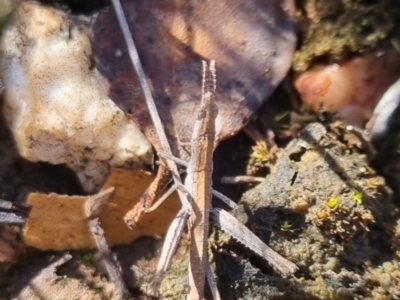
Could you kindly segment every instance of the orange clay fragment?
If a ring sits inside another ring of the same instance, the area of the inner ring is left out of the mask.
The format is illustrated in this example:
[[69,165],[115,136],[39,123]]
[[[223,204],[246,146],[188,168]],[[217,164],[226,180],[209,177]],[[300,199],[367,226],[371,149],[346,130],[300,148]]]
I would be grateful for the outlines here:
[[[32,193],[28,196],[27,203],[32,208],[24,229],[24,240],[27,245],[44,250],[60,250],[90,248],[94,248],[95,244],[88,226],[83,209],[87,196],[74,196],[51,194]],[[152,236],[161,236],[165,234],[170,224],[180,207],[179,199],[175,193],[155,211],[145,215],[133,230],[129,230],[123,220],[124,214],[134,205],[155,177],[144,171],[133,171],[121,169],[113,169],[102,190],[112,186],[116,188],[109,203],[100,215],[101,225],[105,232],[106,239],[110,246],[128,244],[143,235]]]
[[300,74],[295,81],[295,86],[303,101],[315,111],[318,111],[322,105],[325,110],[332,112],[338,112],[345,120],[354,125],[363,126],[369,119],[372,115],[375,106],[386,89],[397,80],[400,75],[400,56],[393,47],[393,49],[384,49],[380,55],[373,54],[355,57],[337,64],[325,65],[319,64]]

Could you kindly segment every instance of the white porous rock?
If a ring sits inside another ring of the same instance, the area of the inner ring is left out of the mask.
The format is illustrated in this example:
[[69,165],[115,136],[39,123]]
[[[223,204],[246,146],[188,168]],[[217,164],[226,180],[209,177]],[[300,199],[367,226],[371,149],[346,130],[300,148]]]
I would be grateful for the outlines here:
[[67,15],[60,11],[31,2],[24,2],[18,8],[14,19],[4,31],[0,44],[0,68],[5,88],[4,97],[4,114],[13,133],[20,155],[31,161],[44,161],[54,164],[66,164],[77,172],[83,186],[87,192],[95,192],[104,181],[111,166],[138,167],[151,163],[153,155],[151,145],[137,127],[105,94],[94,77],[92,66],[90,40],[77,20],[72,22]]

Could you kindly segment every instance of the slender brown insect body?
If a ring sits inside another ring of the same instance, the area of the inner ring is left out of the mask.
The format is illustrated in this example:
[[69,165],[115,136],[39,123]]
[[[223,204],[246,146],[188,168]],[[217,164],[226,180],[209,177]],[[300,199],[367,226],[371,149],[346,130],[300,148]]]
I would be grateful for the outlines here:
[[194,214],[191,219],[191,239],[190,256],[189,279],[190,293],[188,298],[192,300],[197,299],[202,300],[204,296],[204,291],[207,263],[207,242],[209,223],[209,216],[211,205],[212,179],[212,159],[215,141],[215,120],[217,113],[215,102],[216,76],[215,65],[215,61],[211,61],[209,65],[203,61],[203,89],[201,102],[191,141],[191,156],[187,171],[187,176],[185,185],[193,198],[193,208]]
[[[202,102],[200,106],[199,115],[192,137],[192,157],[188,164],[188,176],[186,182],[186,188],[182,186],[176,162],[186,166],[185,161],[174,158],[155,103],[136,49],[120,0],[111,0],[128,49],[128,54],[137,75],[149,113],[157,133],[159,145],[158,153],[164,160],[168,168],[173,174],[174,185],[181,199],[182,207],[172,223],[167,233],[155,275],[149,291],[151,295],[158,295],[162,280],[176,250],[184,228],[188,215],[194,210],[192,226],[190,230],[192,235],[191,257],[189,281],[190,285],[189,299],[203,299],[205,278],[206,273],[214,299],[221,299],[212,276],[210,268],[207,264],[207,248],[208,216],[210,215],[215,223],[223,230],[229,233],[233,238],[270,263],[285,275],[293,274],[297,270],[297,266],[285,259],[266,245],[246,227],[224,210],[214,209],[210,212],[211,192],[233,208],[237,205],[225,196],[211,188],[212,154],[215,144],[214,138],[215,132],[215,122],[216,111],[213,103],[215,95],[215,63],[211,62],[209,68],[203,63],[204,72]],[[148,203],[137,211],[146,213]],[[132,220],[135,224],[135,218],[139,215],[134,215]]]

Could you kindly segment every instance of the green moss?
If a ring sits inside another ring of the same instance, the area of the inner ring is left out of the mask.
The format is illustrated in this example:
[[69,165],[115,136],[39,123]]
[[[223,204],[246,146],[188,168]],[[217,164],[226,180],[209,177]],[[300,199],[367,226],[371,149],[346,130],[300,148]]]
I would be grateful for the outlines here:
[[[184,254],[179,254],[174,257],[173,261],[168,270],[166,274],[160,289],[160,293],[164,299],[185,299],[189,291],[188,284],[188,261],[189,263],[188,253]],[[180,250],[183,251],[183,249]]]
[[91,266],[93,264],[94,256],[94,252],[92,251],[88,251],[86,252],[82,255],[82,256],[81,260],[83,264],[87,266]]
[[356,190],[353,190],[354,193],[352,198],[354,202],[358,204],[358,205],[362,205],[363,203],[363,196],[361,192]]
[[331,209],[335,209],[337,206],[339,202],[339,198],[337,197],[331,197],[327,202],[327,206]]
[[283,231],[289,231],[291,230],[293,226],[291,222],[287,220],[285,220],[281,223],[280,228],[280,230]]

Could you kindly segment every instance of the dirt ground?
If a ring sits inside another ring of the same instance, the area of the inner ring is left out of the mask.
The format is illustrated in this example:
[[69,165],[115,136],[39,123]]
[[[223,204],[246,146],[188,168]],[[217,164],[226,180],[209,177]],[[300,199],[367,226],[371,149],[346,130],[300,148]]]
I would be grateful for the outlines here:
[[[399,155],[388,145],[378,154],[361,132],[349,129],[342,122],[323,116],[304,116],[309,122],[295,122],[292,112],[300,113],[300,105],[293,102],[294,94],[284,83],[252,120],[250,124],[265,134],[269,128],[275,131],[275,143],[256,144],[242,132],[232,138],[221,143],[214,155],[214,187],[239,203],[239,208],[230,212],[274,250],[297,265],[300,269],[294,276],[285,278],[264,261],[256,257],[217,228],[210,229],[209,245],[210,260],[223,299],[400,299],[400,211],[398,167]],[[105,269],[98,254],[92,249],[62,253],[49,251],[43,252],[25,246],[21,240],[21,226],[0,225],[0,300],[16,297],[20,299],[112,299],[113,285],[107,281]],[[398,7],[393,10],[389,1],[329,1],[307,0],[299,1],[298,20],[302,38],[293,65],[295,70],[305,70],[313,60],[337,60],[357,52],[369,51],[389,42],[398,29],[398,24],[392,20],[400,15]],[[35,191],[73,195],[84,195],[73,172],[65,167],[27,161],[19,157],[10,132],[1,117],[0,125],[0,199],[13,201],[19,215],[27,215],[30,211],[23,205],[27,194]],[[126,284],[131,292],[131,299],[149,299],[144,292],[154,273],[163,240],[152,237],[143,237],[129,245],[114,248]],[[164,299],[185,299],[187,290],[187,260],[189,240],[185,236],[161,290]],[[247,174],[266,177],[265,181],[257,185],[224,185],[219,182],[221,177]],[[343,28],[339,49],[333,49],[327,38],[323,48],[316,49],[315,45],[324,29],[335,30]],[[88,13],[104,5],[103,1],[89,1],[83,5],[71,0],[68,9]],[[356,20],[366,19],[362,37],[352,38],[345,35],[353,28],[349,23],[352,18]],[[38,294],[34,286],[45,286],[48,296]],[[373,18],[369,18],[375,7],[379,7]],[[368,35],[370,44],[360,43]],[[224,206],[216,200],[214,206]]]
[[[400,271],[399,255],[400,245],[400,216],[397,197],[386,184],[384,179],[371,167],[371,145],[357,134],[347,130],[345,125],[338,121],[331,123],[310,123],[291,140],[288,145],[270,151],[270,159],[257,167],[268,172],[265,182],[247,190],[239,201],[239,208],[232,213],[276,251],[296,264],[301,269],[291,278],[283,278],[266,263],[253,255],[216,228],[212,229],[210,237],[210,256],[219,287],[224,299],[264,299],[268,295],[269,299],[310,299],[395,299],[399,297]],[[27,286],[37,281],[42,286],[45,278],[52,282],[48,290],[64,297],[71,288],[78,291],[76,298],[106,299],[111,297],[113,288],[106,280],[104,267],[95,251],[91,250],[69,252],[73,258],[57,268],[53,265],[65,254],[53,252],[43,252],[26,248],[19,241],[19,229],[14,226],[6,229],[4,224],[3,232],[6,238],[15,238],[9,243],[17,251],[18,259],[3,265],[1,285],[3,300],[16,295],[36,299],[34,291],[27,291]],[[2,194],[3,199],[15,199],[19,205],[29,191],[38,191],[77,194],[81,193],[73,173],[62,166],[51,166],[40,163],[29,163],[18,157],[7,129],[3,125],[2,140]],[[114,248],[122,268],[125,280],[132,293],[134,300],[144,296],[141,292],[148,286],[155,268],[162,241],[144,237],[128,246]],[[247,137],[240,135],[220,145],[215,157],[216,175],[237,175],[245,173],[246,164],[235,164],[235,168],[227,168],[233,164],[232,160],[223,161],[222,157],[232,157],[234,161],[248,162],[252,143]],[[188,241],[185,237],[161,290],[165,299],[184,299],[186,282]],[[216,188],[231,191],[230,195],[239,195],[244,186],[223,186],[215,179]],[[242,143],[243,148],[231,147]],[[17,234],[9,234],[10,230]]]

